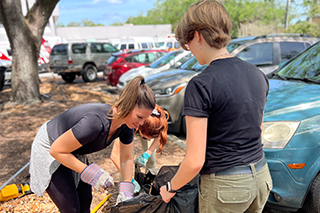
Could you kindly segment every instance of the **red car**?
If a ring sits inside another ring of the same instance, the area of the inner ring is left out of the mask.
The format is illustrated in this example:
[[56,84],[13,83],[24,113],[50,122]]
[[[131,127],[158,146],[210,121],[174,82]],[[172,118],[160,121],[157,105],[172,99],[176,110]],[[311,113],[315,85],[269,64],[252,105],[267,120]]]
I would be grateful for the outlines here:
[[108,83],[114,86],[116,86],[121,75],[126,72],[133,68],[144,66],[148,65],[153,62],[167,53],[167,51],[166,50],[158,49],[147,49],[143,50],[135,50],[127,52],[120,52],[112,54],[112,55],[107,62],[104,68],[103,79]]

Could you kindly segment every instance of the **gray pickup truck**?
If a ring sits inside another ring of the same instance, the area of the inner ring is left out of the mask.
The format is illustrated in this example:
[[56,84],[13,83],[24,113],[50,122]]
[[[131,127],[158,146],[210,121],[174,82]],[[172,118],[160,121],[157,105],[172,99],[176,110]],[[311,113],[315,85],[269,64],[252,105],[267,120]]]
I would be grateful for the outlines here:
[[109,43],[101,42],[81,42],[77,43],[68,43],[58,44],[53,47],[49,59],[50,69],[55,73],[61,76],[64,81],[69,82],[73,82],[76,77],[81,75],[85,82],[92,82],[96,81],[97,77],[97,72],[102,71],[111,54],[118,51],[116,48]]

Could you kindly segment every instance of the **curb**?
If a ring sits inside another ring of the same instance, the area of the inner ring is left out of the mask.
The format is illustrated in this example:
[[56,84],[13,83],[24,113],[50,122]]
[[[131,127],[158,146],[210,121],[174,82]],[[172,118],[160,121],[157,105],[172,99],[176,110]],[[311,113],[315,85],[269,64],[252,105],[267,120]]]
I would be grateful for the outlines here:
[[186,145],[185,141],[180,139],[174,135],[170,134],[167,135],[168,139],[169,140],[173,142],[173,143],[179,146],[182,150],[186,151]]

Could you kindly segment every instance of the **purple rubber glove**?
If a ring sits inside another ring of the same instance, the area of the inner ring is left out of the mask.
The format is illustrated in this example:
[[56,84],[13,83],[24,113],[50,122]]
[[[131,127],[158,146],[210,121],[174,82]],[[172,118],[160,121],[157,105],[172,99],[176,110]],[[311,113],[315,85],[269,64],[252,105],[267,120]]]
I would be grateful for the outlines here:
[[114,185],[113,179],[108,172],[104,171],[102,168],[97,165],[93,163],[92,163],[89,165],[81,172],[80,177],[82,181],[87,183],[91,185],[97,190],[103,191],[104,190]]
[[117,198],[116,204],[117,204],[126,200],[133,198],[134,188],[135,190],[135,185],[133,183],[129,182],[120,182],[119,190],[119,194]]

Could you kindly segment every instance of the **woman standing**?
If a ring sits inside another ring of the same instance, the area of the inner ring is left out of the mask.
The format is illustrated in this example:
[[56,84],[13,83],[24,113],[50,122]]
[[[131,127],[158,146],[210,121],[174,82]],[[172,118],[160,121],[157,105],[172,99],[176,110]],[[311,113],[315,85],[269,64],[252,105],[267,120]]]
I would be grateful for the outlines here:
[[118,199],[122,201],[133,196],[134,185],[131,182],[132,178],[133,158],[132,153],[133,129],[144,123],[144,120],[150,116],[155,106],[155,97],[149,87],[145,85],[144,78],[140,76],[131,81],[120,96],[119,100],[112,106],[105,104],[84,104],[70,109],[42,125],[36,136],[32,145],[30,165],[30,182],[31,190],[40,196],[46,191],[57,206],[61,212],[71,213],[72,212],[90,212],[90,207],[92,200],[92,186],[98,190],[104,189],[113,186],[113,178],[96,164],[92,163],[88,165],[88,161],[85,155],[91,153],[96,152],[105,148],[112,143],[113,139],[120,138],[120,165],[123,177],[123,181],[120,184]]
[[176,30],[176,37],[184,49],[190,50],[200,63],[209,65],[203,72],[191,79],[186,88],[184,104],[184,112],[187,129],[186,154],[177,173],[167,185],[161,187],[160,193],[164,202],[169,202],[178,190],[200,173],[199,200],[199,212],[262,212],[272,186],[272,182],[263,152],[261,140],[261,129],[264,107],[266,102],[269,87],[267,78],[258,68],[229,54],[226,48],[230,41],[231,22],[228,13],[221,4],[213,0],[203,0],[190,7],[183,17]]

